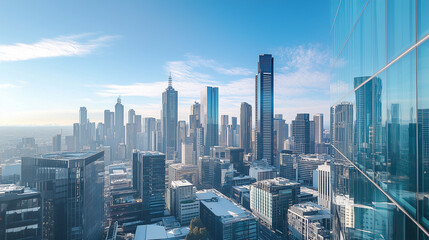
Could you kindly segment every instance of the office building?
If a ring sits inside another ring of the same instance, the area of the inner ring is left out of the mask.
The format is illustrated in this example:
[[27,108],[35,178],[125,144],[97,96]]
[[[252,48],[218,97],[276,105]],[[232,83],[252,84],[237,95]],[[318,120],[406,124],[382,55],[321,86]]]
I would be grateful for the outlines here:
[[202,89],[201,93],[201,97],[200,116],[202,127],[204,130],[204,154],[207,155],[210,153],[210,147],[218,145],[219,127],[218,120],[219,122],[219,116],[218,114],[219,110],[219,106],[218,87],[213,87],[207,86]]
[[318,174],[318,205],[322,206],[322,207],[327,209],[331,209],[331,179],[330,164],[325,162],[325,164],[321,165],[319,165],[317,169]]
[[[427,116],[424,112],[429,108],[429,103],[426,97],[429,84],[427,71],[429,51],[427,15],[427,7],[424,1],[410,1],[386,2],[372,1],[359,3],[348,1],[339,2],[331,1],[331,32],[333,64],[331,66],[331,107],[335,109],[345,101],[351,105],[347,110],[353,113],[349,115],[344,133],[336,134],[342,127],[339,123],[334,130],[333,148],[335,156],[334,164],[331,164],[333,227],[333,239],[429,239],[429,213],[428,209],[429,173],[427,122]],[[347,224],[343,205],[354,206],[351,224]],[[345,121],[335,119],[339,115],[336,111],[333,122],[340,123]]]
[[212,189],[199,191],[196,194],[200,202],[200,219],[207,228],[211,239],[218,240],[228,239],[235,240],[254,240],[258,239],[257,225],[256,218],[247,210],[241,206],[232,202],[231,200],[216,190]]
[[210,156],[214,158],[225,159],[226,157],[226,149],[228,149],[224,146],[214,146],[210,148]]
[[191,183],[195,186],[199,184],[198,166],[194,165],[189,165],[181,163],[176,163],[178,164],[172,164],[168,166],[168,185],[170,185],[172,181],[185,180],[189,181]]
[[270,164],[274,166],[274,159],[273,152],[274,144],[273,129],[274,101],[274,59],[271,54],[259,55],[258,70],[258,74],[256,75],[255,90],[256,91],[255,102],[256,116],[255,120],[256,128],[256,159],[260,160],[263,159],[267,160]]
[[104,154],[101,150],[100,152],[63,152],[48,154],[44,154],[33,157],[22,157],[22,184],[38,190],[41,194],[43,201],[43,239],[100,239],[103,233],[104,211]]
[[141,134],[138,134],[140,137],[137,145],[139,146],[138,149],[145,151],[154,151],[157,149],[156,142],[156,138],[157,134],[156,129],[156,119],[154,118],[149,117],[143,119],[142,127],[142,131]]
[[252,178],[256,179],[256,181],[262,181],[262,180],[275,178],[277,174],[277,172],[276,168],[265,161],[253,161],[251,164],[249,171],[249,176]]
[[116,150],[117,145],[120,143],[124,143],[125,141],[125,135],[124,116],[124,107],[122,103],[121,104],[121,99],[119,96],[117,99],[117,104],[116,102],[115,107],[114,120],[115,118],[114,124],[115,124],[114,128],[115,148]]
[[185,143],[187,136],[187,128],[186,121],[178,121],[177,126],[177,145],[175,155],[175,160],[180,162],[181,160],[182,162],[182,144]]
[[151,222],[158,219],[164,215],[165,203],[165,176],[166,172],[165,165],[165,155],[159,152],[139,151],[137,150],[133,152],[133,165],[132,169],[133,173],[133,187],[138,193],[142,200],[143,218],[144,222]]
[[220,135],[219,144],[221,146],[227,146],[228,141],[228,132],[229,120],[229,116],[227,115],[221,115]]
[[250,186],[250,207],[252,211],[259,219],[262,224],[272,230],[280,232],[285,236],[287,235],[287,213],[289,206],[297,203],[298,199],[298,195],[300,192],[300,184],[296,182],[290,181],[284,178],[280,177],[256,182]]
[[196,198],[196,187],[187,180],[180,180],[176,181],[172,181],[167,191],[168,194],[167,199],[167,206],[171,214],[175,216],[182,226],[188,226],[192,219],[200,217],[200,202]]
[[242,102],[241,104],[240,111],[240,148],[243,148],[245,153],[247,154],[252,152],[252,106],[246,102]]
[[298,204],[291,206],[288,211],[289,239],[296,240],[316,239],[321,240],[327,240],[331,239],[330,233],[331,225],[331,216],[328,210],[324,209],[316,204],[311,202],[307,202],[309,203]]
[[296,161],[297,155],[291,154],[291,150],[290,152],[286,152],[280,153],[280,164],[279,173],[280,177],[282,177],[293,181],[297,181],[296,176]]
[[168,86],[162,95],[162,129],[163,147],[163,151],[166,155],[166,160],[174,160],[174,155],[176,150],[177,144],[177,135],[178,113],[178,93],[172,86],[172,79],[170,74],[168,81]]
[[195,155],[196,154],[193,149],[193,139],[189,137],[186,137],[181,146],[181,162],[184,164],[191,165],[195,165],[197,164],[195,160],[196,160]]
[[52,142],[52,147],[53,145],[52,150],[53,152],[57,152],[61,151],[61,134],[58,134],[54,136]]
[[323,145],[322,145],[324,141],[323,136],[324,129],[323,124],[324,123],[323,118],[323,114],[321,113],[317,114],[314,114],[313,116],[314,128],[314,135],[315,149],[315,153],[320,153],[318,152],[322,151]]
[[331,159],[330,156],[326,155],[320,155],[311,154],[307,155],[300,155],[297,159],[298,177],[298,181],[311,185],[313,184],[313,172],[317,169],[319,165],[322,165],[327,161]]
[[203,156],[205,157],[199,157],[198,162],[199,183],[202,188],[213,188],[215,184],[215,171],[216,161],[218,161],[218,159],[207,156]]
[[299,113],[301,114],[297,114],[296,118],[292,122],[292,135],[294,143],[294,150],[293,150],[295,154],[310,154],[311,147],[310,136],[310,125],[309,114],[307,113]]
[[274,130],[274,153],[276,157],[277,157],[280,152],[284,149],[284,141],[286,138],[285,133],[286,129],[285,131],[286,124],[284,119],[283,118],[282,114],[276,114],[274,120],[273,118]]
[[164,226],[152,224],[150,225],[141,225],[137,226],[135,233],[134,240],[157,240],[161,239],[166,240],[171,240],[184,239],[188,235],[190,231],[189,227],[174,228],[170,229],[165,226]]
[[235,170],[244,175],[248,175],[248,170],[247,168],[247,173],[243,162],[244,154],[244,149],[240,148],[233,147],[229,147],[225,149],[225,159],[229,160],[232,163]]
[[8,240],[9,239],[30,239],[39,240],[43,239],[43,215],[42,213],[43,209],[42,198],[40,192],[23,187],[12,184],[0,184],[0,239]]

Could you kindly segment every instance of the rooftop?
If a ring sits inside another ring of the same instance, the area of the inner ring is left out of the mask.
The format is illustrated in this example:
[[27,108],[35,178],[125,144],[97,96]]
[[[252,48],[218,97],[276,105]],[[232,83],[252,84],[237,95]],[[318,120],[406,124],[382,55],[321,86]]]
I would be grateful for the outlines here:
[[281,177],[275,177],[277,178],[263,180],[258,182],[259,183],[261,183],[265,185],[271,185],[284,186],[288,186],[299,185],[299,183],[292,181],[291,181],[288,179]]
[[171,186],[176,187],[192,186],[194,185],[188,181],[183,179],[183,180],[172,181],[171,184]]
[[7,194],[18,194],[20,195],[37,193],[38,192],[29,188],[25,188],[24,186],[20,186],[13,184],[0,184],[0,197],[1,197]]
[[237,204],[233,202],[225,196],[216,190],[212,189],[201,190],[196,193],[197,197],[201,202],[206,207],[212,211],[214,215],[221,217],[221,221],[224,222],[237,221],[255,218],[252,214],[244,208]]
[[76,159],[82,159],[87,158],[96,154],[100,152],[98,151],[90,151],[86,152],[59,152],[44,154],[39,155],[35,156],[36,158],[49,159],[71,160]]
[[156,156],[160,155],[164,156],[165,154],[162,153],[157,151],[138,151],[139,154],[145,156]]
[[182,237],[184,238],[189,232],[189,227],[185,227],[172,229],[167,231],[164,226],[160,226],[155,224],[156,225],[143,225],[137,226],[137,227],[134,239],[137,240],[145,240],[166,239],[176,239]]
[[322,207],[316,204],[311,202],[306,202],[308,203],[296,204],[291,207],[290,206],[290,211],[295,213],[310,220],[314,220],[324,218],[330,218],[330,215],[329,210],[325,209]]

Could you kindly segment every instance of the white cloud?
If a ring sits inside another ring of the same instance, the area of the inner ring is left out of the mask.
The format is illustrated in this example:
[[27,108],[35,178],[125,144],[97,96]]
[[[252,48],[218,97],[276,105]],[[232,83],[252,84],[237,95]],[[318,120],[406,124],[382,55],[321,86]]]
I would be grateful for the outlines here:
[[104,45],[108,41],[117,37],[115,36],[95,36],[97,34],[87,33],[85,34],[64,36],[48,39],[42,39],[37,42],[29,44],[25,43],[17,43],[8,45],[0,44],[0,62],[17,61],[21,61],[40,58],[44,58],[64,56],[79,56],[89,54],[99,47]]

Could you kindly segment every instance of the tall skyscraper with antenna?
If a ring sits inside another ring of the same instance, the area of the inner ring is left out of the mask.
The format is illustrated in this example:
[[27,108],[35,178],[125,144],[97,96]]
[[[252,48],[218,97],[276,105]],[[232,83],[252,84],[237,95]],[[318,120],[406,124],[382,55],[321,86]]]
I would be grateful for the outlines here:
[[172,87],[172,82],[171,72],[168,81],[168,86],[162,95],[162,124],[163,146],[163,151],[166,155],[166,160],[173,160],[176,149],[177,141],[177,135],[176,131],[178,119],[178,92]]

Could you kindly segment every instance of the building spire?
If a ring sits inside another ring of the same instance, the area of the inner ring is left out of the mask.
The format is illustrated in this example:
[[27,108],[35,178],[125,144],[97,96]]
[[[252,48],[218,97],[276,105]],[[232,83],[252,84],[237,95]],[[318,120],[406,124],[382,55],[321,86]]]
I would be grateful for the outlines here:
[[172,87],[172,81],[171,72],[170,72],[168,80],[168,87]]
[[117,103],[121,104],[121,98],[120,95],[117,99]]

